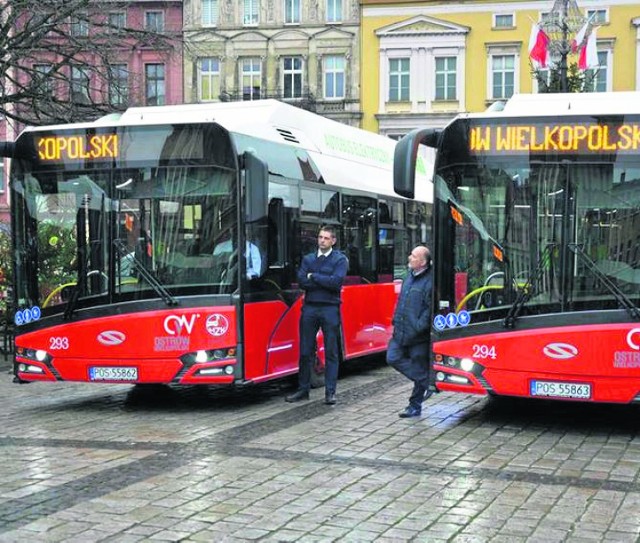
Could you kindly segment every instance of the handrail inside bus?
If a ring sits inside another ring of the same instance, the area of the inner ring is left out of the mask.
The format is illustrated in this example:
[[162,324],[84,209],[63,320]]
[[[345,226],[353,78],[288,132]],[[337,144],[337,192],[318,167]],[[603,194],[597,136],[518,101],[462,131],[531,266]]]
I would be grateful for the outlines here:
[[473,290],[463,297],[456,307],[456,313],[463,309],[466,303],[472,298],[487,291],[492,290],[500,290],[504,289],[504,285],[484,285]]

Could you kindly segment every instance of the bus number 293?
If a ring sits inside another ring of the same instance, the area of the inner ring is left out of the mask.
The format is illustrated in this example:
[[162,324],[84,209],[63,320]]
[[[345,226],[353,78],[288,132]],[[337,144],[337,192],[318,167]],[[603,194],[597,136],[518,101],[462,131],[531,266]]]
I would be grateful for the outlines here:
[[69,341],[68,337],[54,337],[56,336],[48,338],[50,339],[50,350],[65,350],[69,348]]
[[482,344],[473,344],[473,357],[483,359],[489,358],[496,359],[496,351],[495,346],[490,346]]

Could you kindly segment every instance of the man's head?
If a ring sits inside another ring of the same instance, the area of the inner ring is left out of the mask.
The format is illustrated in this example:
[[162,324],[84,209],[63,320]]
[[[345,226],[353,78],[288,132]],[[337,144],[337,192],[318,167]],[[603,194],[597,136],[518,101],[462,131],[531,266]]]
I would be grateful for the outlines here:
[[412,271],[418,271],[423,269],[427,267],[430,261],[430,252],[427,247],[422,245],[418,245],[413,249],[409,255],[408,259],[408,263],[409,267]]
[[318,247],[322,253],[329,251],[337,241],[335,227],[328,225],[321,228],[318,234]]

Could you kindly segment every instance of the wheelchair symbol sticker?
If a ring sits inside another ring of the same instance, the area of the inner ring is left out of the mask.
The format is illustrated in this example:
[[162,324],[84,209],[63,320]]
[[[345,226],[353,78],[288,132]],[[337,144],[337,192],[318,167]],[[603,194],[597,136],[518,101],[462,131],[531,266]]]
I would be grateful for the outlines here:
[[436,315],[434,319],[434,325],[435,329],[440,331],[444,329],[446,326],[446,320],[444,316],[442,315]]

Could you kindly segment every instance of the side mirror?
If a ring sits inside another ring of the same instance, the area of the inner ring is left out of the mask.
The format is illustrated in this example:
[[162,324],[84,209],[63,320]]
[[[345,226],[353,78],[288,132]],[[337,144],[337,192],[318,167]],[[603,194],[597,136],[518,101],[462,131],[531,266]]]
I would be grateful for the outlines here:
[[437,148],[440,131],[432,128],[422,128],[413,130],[399,140],[395,148],[394,155],[393,173],[394,179],[394,191],[398,194],[408,198],[413,199],[415,195],[415,173],[418,148],[421,143],[430,147]]
[[243,154],[243,160],[245,172],[246,221],[250,223],[258,221],[266,217],[268,213],[268,168],[267,164],[251,152],[248,151]]

